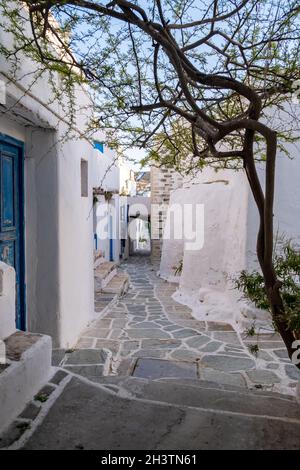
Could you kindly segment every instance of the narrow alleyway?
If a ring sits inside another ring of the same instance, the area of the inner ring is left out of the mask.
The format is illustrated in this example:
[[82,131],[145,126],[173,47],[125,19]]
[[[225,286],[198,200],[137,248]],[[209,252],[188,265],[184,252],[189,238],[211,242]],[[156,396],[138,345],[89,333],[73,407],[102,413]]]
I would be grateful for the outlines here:
[[[237,334],[230,324],[195,320],[189,308],[174,301],[171,297],[178,285],[169,283],[158,277],[155,270],[148,257],[131,257],[121,268],[129,273],[131,286],[129,292],[110,308],[103,318],[94,322],[83,334],[76,347],[82,349],[105,349],[109,351],[110,364],[104,374],[111,375],[131,375],[148,378],[177,377],[199,378],[225,384],[243,387],[285,391],[292,394],[299,374],[288,358],[284,345],[279,335],[273,333],[261,335],[258,340],[259,352],[254,356],[249,349],[250,344],[256,343],[257,339]],[[96,381],[99,370],[82,368],[78,364],[78,353],[76,353],[75,364],[71,366],[72,358],[68,357],[66,366],[72,371],[82,373]]]
[[136,257],[121,265],[129,273],[131,281],[128,293],[104,310],[103,318],[96,320],[86,329],[74,350],[55,350],[53,376],[0,439],[0,447],[15,449],[208,449],[299,449],[300,409],[294,397],[277,393],[277,388],[293,394],[299,373],[286,357],[282,342],[276,334],[264,335],[259,341],[261,347],[258,359],[249,352],[248,345],[249,338],[238,335],[229,324],[199,321],[192,317],[190,309],[175,302],[171,296],[177,286],[159,278],[148,257]]

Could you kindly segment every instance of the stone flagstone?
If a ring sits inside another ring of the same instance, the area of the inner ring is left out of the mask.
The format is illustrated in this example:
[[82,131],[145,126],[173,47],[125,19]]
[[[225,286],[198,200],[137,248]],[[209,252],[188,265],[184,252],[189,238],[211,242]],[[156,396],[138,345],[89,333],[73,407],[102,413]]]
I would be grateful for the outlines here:
[[191,378],[197,378],[197,369],[196,364],[193,363],[172,361],[168,361],[152,359],[139,359],[133,372],[133,376],[143,378],[156,379],[166,377]]
[[222,355],[216,356],[218,355],[210,355],[204,357],[201,362],[202,365],[215,369],[228,372],[231,371],[238,371],[251,369],[255,367],[255,361],[248,358],[239,358],[228,356]]
[[280,382],[280,380],[278,376],[273,372],[268,370],[250,370],[252,371],[247,371],[247,374],[251,381],[258,384],[271,384]]

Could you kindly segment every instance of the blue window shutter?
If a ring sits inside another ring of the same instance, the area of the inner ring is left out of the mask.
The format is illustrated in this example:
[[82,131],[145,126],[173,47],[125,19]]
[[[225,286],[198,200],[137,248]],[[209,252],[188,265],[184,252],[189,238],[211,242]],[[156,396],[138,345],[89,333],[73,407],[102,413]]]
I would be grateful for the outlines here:
[[102,153],[104,153],[104,144],[103,142],[95,141],[94,142],[94,148],[98,150]]

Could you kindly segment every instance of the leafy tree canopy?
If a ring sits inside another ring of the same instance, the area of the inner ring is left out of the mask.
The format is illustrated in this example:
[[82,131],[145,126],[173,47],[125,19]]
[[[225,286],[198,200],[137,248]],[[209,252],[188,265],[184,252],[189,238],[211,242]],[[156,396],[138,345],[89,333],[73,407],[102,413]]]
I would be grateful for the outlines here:
[[[9,2],[1,0],[3,26],[15,36],[14,49],[1,49],[16,67],[19,51],[24,52],[51,72],[58,72],[65,78],[60,92],[70,91],[73,84],[80,81],[89,83],[95,107],[95,117],[90,123],[90,130],[103,127],[108,131],[107,136],[110,147],[138,146],[148,150],[151,159],[173,166],[181,172],[201,168],[207,163],[219,166],[239,167],[246,129],[234,129],[216,137],[221,125],[229,121],[250,117],[255,104],[259,119],[269,124],[278,134],[279,147],[285,151],[285,143],[295,140],[297,124],[292,98],[300,78],[299,5],[298,0],[138,0],[130,2],[123,0],[109,2],[78,0],[69,1],[35,0]],[[256,157],[264,160],[266,156],[264,137],[256,132]],[[24,25],[29,11],[32,27],[30,35]],[[284,121],[278,118],[279,111],[285,115]],[[27,11],[20,9],[20,4],[27,5]],[[229,153],[221,155],[220,148]]]

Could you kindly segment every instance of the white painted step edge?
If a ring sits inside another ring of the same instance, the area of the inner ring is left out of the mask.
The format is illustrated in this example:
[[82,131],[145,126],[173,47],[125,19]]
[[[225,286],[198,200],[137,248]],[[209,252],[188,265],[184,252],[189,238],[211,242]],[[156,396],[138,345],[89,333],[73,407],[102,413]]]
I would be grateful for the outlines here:
[[2,432],[22,411],[26,405],[49,379],[52,372],[51,360],[52,348],[52,341],[50,336],[43,335],[28,349],[23,353],[20,361],[12,361],[10,365],[0,374],[0,432]]

